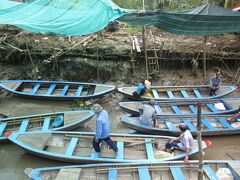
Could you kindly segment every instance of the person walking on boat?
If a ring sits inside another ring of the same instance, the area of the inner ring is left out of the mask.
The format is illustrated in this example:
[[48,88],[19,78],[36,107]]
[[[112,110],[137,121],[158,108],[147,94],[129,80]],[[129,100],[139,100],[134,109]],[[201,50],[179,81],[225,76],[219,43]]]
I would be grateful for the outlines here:
[[180,132],[181,130],[181,135],[178,137],[169,141],[165,146],[166,149],[170,149],[172,151],[176,149],[177,150],[181,150],[186,152],[186,155],[184,161],[187,165],[189,162],[189,154],[191,150],[193,147],[193,137],[190,131],[186,129],[189,128],[183,123],[182,122],[179,126]]
[[109,135],[110,131],[109,124],[109,116],[107,111],[102,108],[103,107],[98,104],[94,104],[93,107],[93,109],[97,115],[96,124],[96,131],[95,136],[93,140],[93,147],[96,152],[100,152],[100,143],[104,140],[116,153],[118,150],[118,149],[116,145],[111,139]]
[[156,124],[156,112],[154,108],[154,105],[157,103],[153,100],[150,100],[148,104],[143,104],[141,108],[140,106],[139,112],[140,110],[140,124],[151,126],[153,121],[153,123],[155,128]]
[[147,80],[142,79],[141,82],[137,88],[137,90],[133,92],[133,97],[137,99],[141,99],[141,97],[145,94],[143,93],[147,93],[147,89],[149,89],[151,85],[151,84],[152,83]]
[[216,95],[216,92],[219,88],[221,84],[220,71],[218,71],[210,80],[209,95],[210,96]]

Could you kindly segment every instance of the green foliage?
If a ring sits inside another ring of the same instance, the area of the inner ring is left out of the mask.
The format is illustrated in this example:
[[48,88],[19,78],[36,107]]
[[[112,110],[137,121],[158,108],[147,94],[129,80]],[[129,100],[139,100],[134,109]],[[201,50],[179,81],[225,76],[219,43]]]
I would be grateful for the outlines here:
[[87,110],[91,109],[91,107],[89,104],[88,106],[86,102],[82,100],[76,99],[77,100],[73,100],[72,107],[80,107],[82,109]]
[[151,81],[154,80],[158,80],[160,78],[160,74],[159,71],[155,70],[154,70],[150,72],[149,73],[149,79],[151,79]]
[[142,28],[141,27],[133,26],[129,26],[126,30],[126,32],[131,33],[129,34],[134,35],[138,32],[141,31]]

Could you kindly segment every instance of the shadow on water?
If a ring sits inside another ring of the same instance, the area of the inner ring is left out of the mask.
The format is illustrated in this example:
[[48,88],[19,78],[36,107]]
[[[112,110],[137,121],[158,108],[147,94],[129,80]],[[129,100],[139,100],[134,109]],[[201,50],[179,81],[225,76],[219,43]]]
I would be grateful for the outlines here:
[[[1,144],[0,153],[0,179],[23,180],[28,179],[24,172],[25,168],[33,168],[51,166],[69,165],[69,164],[45,159],[34,156],[27,153],[20,148],[14,145],[9,143],[10,144]],[[37,100],[20,98],[13,96],[7,97],[0,97],[0,113],[6,114],[10,116],[16,116],[42,113],[64,111],[81,109],[77,107],[72,108],[72,102],[66,101],[55,101]],[[222,159],[240,159],[240,145],[239,136],[229,136],[209,137],[203,139],[208,139],[212,141],[212,145],[204,152],[206,152],[205,159],[219,160]],[[122,97],[119,94],[119,97],[110,100],[106,102],[102,103],[103,107],[108,111],[111,119],[111,132],[118,133],[136,133],[136,131],[128,128],[121,123],[120,118],[126,116],[130,115],[122,111],[118,104]],[[78,128],[74,131],[95,131],[95,117],[83,127]],[[191,159],[197,159],[197,156],[196,156]]]

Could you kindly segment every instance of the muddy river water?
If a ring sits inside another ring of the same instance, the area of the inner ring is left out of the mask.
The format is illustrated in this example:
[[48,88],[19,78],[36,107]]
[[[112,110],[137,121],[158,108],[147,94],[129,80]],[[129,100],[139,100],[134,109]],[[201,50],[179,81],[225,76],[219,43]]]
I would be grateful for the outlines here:
[[[69,165],[69,164],[40,158],[29,154],[17,146],[9,143],[10,144],[0,144],[0,180],[24,180],[29,178],[24,174],[24,169],[30,167],[33,168],[51,166]],[[0,97],[0,112],[9,116],[17,116],[24,115],[45,113],[50,112],[56,112],[70,110],[75,110],[82,109],[79,107],[73,107],[72,102],[64,101],[56,101],[40,100],[20,98],[15,96],[4,96]],[[211,140],[212,144],[205,152],[205,159],[213,160],[236,159],[240,160],[240,142],[239,140],[240,136],[236,136],[232,136],[210,137],[204,138]],[[118,101],[120,101],[122,97],[119,94],[118,97],[112,96],[116,98],[110,98],[103,104],[102,104],[109,113],[111,118],[111,132],[118,133],[135,133],[135,131],[127,128],[120,122],[120,118],[129,115],[122,111],[118,105]],[[83,127],[76,130],[80,131],[94,131],[95,127],[94,118]],[[196,156],[191,159],[197,159],[197,156]]]

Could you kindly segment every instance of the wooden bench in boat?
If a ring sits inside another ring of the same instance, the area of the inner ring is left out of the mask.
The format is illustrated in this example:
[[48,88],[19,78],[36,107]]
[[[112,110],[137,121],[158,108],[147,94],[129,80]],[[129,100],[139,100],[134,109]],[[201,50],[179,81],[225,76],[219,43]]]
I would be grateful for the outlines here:
[[108,174],[108,180],[116,180],[117,178],[117,170],[113,168],[110,168]]
[[209,179],[214,180],[218,180],[219,179],[212,169],[209,165],[205,165],[204,164],[203,169],[205,173],[209,178]]
[[142,180],[151,180],[150,174],[148,168],[144,166],[138,168],[139,175],[139,179]]
[[172,174],[174,178],[174,180],[184,180],[185,178],[185,177],[182,172],[180,168],[175,166],[171,166],[170,169]]
[[80,178],[81,168],[64,168],[66,169],[61,169],[58,174],[55,180],[79,180]]
[[0,138],[2,136],[5,128],[6,128],[7,124],[7,122],[2,122],[0,125]]

